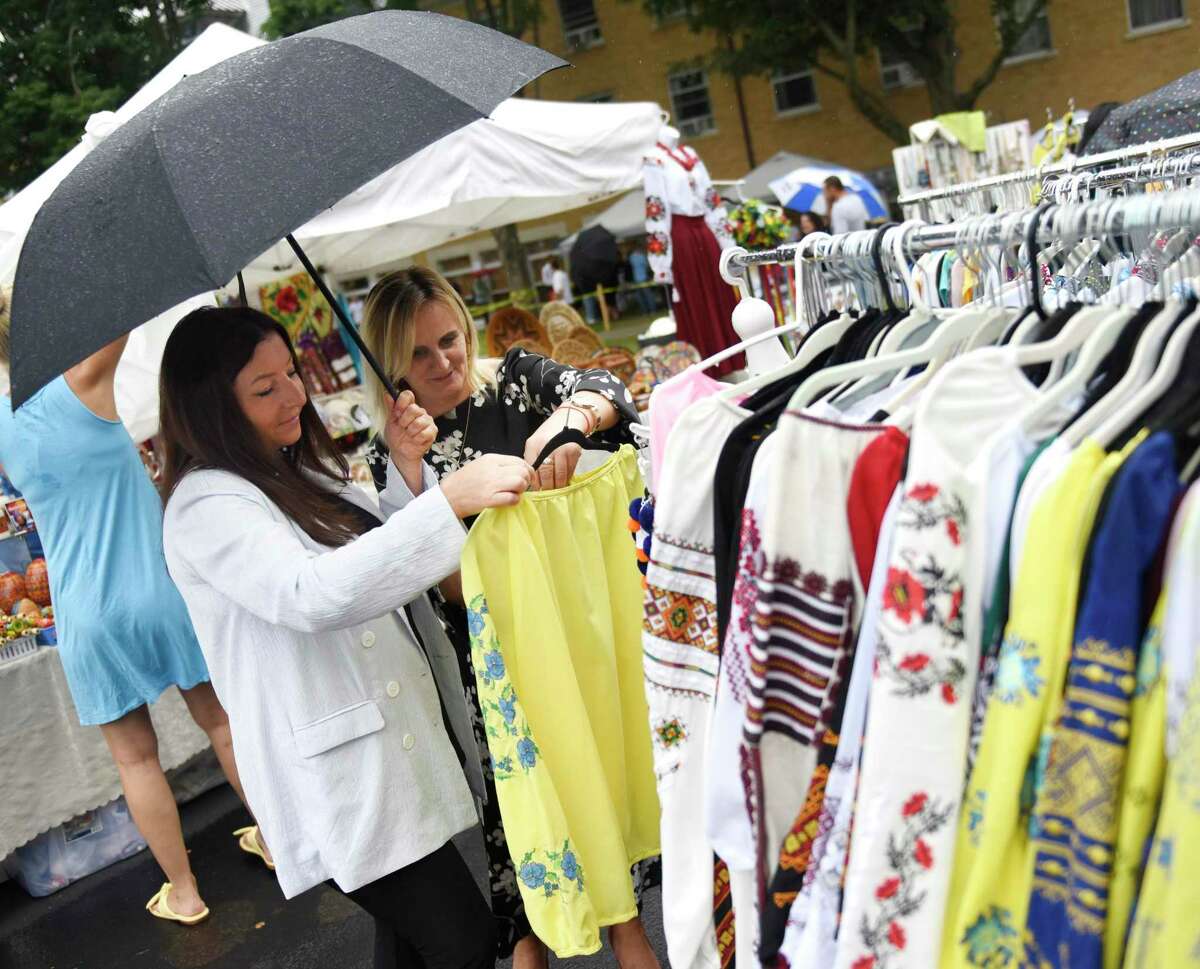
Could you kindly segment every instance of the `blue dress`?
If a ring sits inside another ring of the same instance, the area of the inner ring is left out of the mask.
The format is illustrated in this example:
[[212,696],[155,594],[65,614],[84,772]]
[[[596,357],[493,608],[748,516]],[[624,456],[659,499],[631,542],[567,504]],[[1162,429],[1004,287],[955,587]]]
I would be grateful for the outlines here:
[[81,725],[108,723],[157,698],[172,684],[188,689],[208,680],[208,672],[184,603],[166,570],[162,534],[162,503],[123,424],[97,417],[80,401],[61,376],[13,413],[10,398],[0,397],[0,462],[30,507],[45,550],[58,631],[60,655]]

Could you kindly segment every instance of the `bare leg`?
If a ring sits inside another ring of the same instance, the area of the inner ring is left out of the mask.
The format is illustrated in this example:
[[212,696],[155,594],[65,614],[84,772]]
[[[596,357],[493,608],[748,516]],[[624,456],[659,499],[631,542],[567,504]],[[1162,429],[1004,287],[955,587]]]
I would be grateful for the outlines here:
[[[192,689],[180,691],[196,724],[207,734],[224,773],[238,797],[246,804],[234,755],[228,718],[210,683],[202,683]],[[268,860],[273,860],[259,831],[257,835],[259,845],[263,850]]]
[[142,706],[111,723],[102,725],[101,729],[120,774],[126,800],[134,821],[167,879],[173,886],[167,901],[172,910],[181,915],[196,915],[205,908],[196,884],[184,844],[177,806],[158,758],[157,738],[146,707]]
[[625,923],[611,926],[609,930],[609,941],[621,969],[660,969],[660,965],[645,933],[639,916]]
[[549,964],[548,951],[544,943],[531,933],[518,941],[514,949],[513,958],[513,969],[547,969]]

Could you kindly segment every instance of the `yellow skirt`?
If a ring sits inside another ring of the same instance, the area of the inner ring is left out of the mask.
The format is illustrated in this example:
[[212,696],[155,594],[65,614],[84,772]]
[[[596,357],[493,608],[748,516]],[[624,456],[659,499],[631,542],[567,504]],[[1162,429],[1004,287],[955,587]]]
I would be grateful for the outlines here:
[[484,511],[471,530],[462,559],[463,592],[467,603],[472,656],[494,769],[502,819],[529,921],[536,935],[561,958],[592,953],[600,949],[599,927],[625,922],[637,915],[630,865],[659,853],[659,813],[641,661],[642,589],[635,548],[627,529],[629,503],[642,492],[634,451],[626,446],[603,466],[559,490],[526,494],[516,507]]

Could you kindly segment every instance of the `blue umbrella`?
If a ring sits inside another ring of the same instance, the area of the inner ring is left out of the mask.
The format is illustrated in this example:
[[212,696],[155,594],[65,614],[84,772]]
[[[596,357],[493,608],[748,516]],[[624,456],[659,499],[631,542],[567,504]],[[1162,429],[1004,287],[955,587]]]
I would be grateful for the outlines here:
[[817,166],[803,166],[782,177],[770,182],[770,187],[785,208],[800,212],[813,211],[821,214],[825,213],[825,203],[822,196],[824,181],[831,176],[837,176],[848,191],[860,197],[870,218],[884,218],[887,214],[887,206],[875,186],[862,174],[846,169]]

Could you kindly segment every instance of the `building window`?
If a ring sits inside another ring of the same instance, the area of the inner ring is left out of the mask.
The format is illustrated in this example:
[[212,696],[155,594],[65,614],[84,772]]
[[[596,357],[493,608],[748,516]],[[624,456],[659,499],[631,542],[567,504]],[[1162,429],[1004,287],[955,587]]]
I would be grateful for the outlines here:
[[684,19],[689,12],[689,5],[688,0],[674,0],[668,5],[663,5],[661,9],[656,13],[655,17],[657,25],[661,26]]
[[1135,31],[1184,21],[1183,0],[1128,0],[1130,27]]
[[[1048,9],[1045,4],[1035,20],[1009,53],[1007,61],[1015,61],[1046,53],[1053,50]],[[1013,13],[1018,19],[1028,14],[1028,4],[1024,4]]]
[[879,52],[882,85],[886,89],[896,89],[921,84],[921,79],[914,68],[897,53],[881,45]]
[[604,91],[581,96],[576,99],[579,103],[612,103],[615,99],[615,93],[612,91]]
[[809,70],[786,74],[778,72],[772,76],[772,83],[776,113],[782,115],[819,107],[813,72]]
[[687,137],[694,137],[714,129],[715,126],[706,73],[700,70],[692,70],[673,74],[668,77],[668,84],[674,122],[681,134]]
[[586,49],[602,43],[602,35],[593,0],[558,0],[558,4],[567,45],[575,49]]

